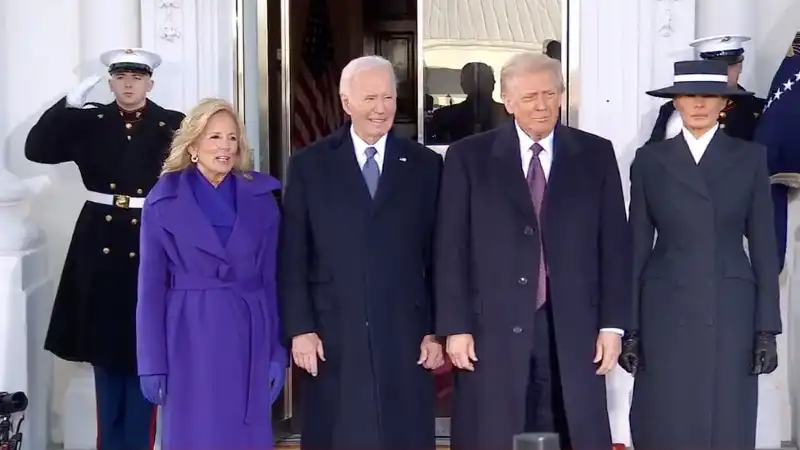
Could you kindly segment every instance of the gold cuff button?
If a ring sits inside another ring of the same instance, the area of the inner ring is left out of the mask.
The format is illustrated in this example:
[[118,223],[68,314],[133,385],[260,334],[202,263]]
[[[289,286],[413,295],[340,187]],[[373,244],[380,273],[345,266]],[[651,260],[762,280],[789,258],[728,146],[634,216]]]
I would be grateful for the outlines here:
[[138,220],[136,218],[132,218],[134,219],[131,219],[131,223],[132,225],[136,225],[138,224]]
[[137,189],[137,194],[143,194],[143,190],[141,189]]
[[107,222],[111,222],[112,221],[112,217],[111,215],[107,215],[106,214],[105,219]]
[[103,250],[102,250],[104,254],[109,254],[111,250],[110,249],[106,247],[107,248],[103,248]]
[[136,257],[136,253],[132,252],[129,253],[129,258],[134,258]]
[[110,189],[114,190],[115,188],[116,190],[116,184],[114,183],[110,183],[109,185]]

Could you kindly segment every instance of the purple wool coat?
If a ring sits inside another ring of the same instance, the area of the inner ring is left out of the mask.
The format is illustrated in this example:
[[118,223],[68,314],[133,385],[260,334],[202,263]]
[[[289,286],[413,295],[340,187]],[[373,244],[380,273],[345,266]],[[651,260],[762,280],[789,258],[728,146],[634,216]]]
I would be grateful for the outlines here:
[[206,213],[199,206],[192,189],[193,168],[163,176],[149,194],[142,212],[140,247],[139,289],[136,321],[138,368],[139,375],[165,374],[167,378],[166,396],[162,411],[162,450],[261,450],[273,448],[269,391],[269,365],[273,362],[286,364],[288,355],[279,340],[276,305],[275,264],[279,211],[272,191],[279,189],[279,181],[262,173],[235,174],[236,217],[226,245],[222,243]]

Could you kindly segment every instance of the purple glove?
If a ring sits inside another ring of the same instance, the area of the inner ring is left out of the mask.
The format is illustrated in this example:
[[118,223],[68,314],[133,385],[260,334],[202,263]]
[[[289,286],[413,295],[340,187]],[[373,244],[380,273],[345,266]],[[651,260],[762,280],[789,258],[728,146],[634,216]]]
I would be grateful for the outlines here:
[[140,388],[144,397],[153,404],[158,405],[163,405],[166,394],[166,375],[145,375],[140,377]]
[[271,362],[269,368],[270,397],[270,405],[278,398],[283,387],[286,371],[286,365],[278,362]]

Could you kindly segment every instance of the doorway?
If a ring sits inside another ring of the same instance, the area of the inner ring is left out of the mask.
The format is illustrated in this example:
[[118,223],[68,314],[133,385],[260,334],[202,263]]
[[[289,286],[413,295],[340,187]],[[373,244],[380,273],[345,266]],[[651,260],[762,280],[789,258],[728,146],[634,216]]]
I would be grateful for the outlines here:
[[[393,62],[398,83],[398,106],[394,132],[424,144],[444,155],[449,144],[463,137],[492,128],[508,117],[500,100],[499,73],[503,63],[514,53],[525,51],[543,52],[560,60],[568,80],[561,121],[577,125],[577,48],[570,47],[570,41],[577,42],[577,29],[568,25],[577,22],[577,0],[236,0],[237,107],[244,118],[258,169],[284,180],[290,155],[342,125],[345,119],[338,101],[339,72],[350,59],[367,54],[378,54]],[[302,413],[291,367],[284,390],[273,409],[274,427],[279,438],[292,441],[299,438]],[[450,435],[451,367],[449,363],[435,373],[437,404],[437,435],[445,441]]]

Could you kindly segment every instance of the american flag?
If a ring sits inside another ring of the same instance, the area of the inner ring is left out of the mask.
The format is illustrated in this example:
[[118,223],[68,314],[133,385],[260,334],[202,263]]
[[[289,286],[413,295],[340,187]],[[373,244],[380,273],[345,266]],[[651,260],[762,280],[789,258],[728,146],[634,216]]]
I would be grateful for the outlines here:
[[299,149],[330,133],[342,124],[343,119],[338,92],[338,71],[335,66],[333,38],[327,0],[310,0],[308,18],[301,53],[301,60],[297,67],[297,72],[292,135],[293,149]]
[[800,136],[797,125],[800,121],[800,56],[791,51],[788,56],[783,60],[773,79],[764,110],[755,133],[754,140],[767,147],[768,167],[772,182],[772,195],[776,234],[778,245],[777,251],[781,270],[784,266],[787,239],[788,197],[790,188],[800,188]]

